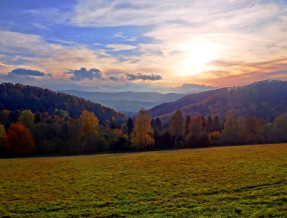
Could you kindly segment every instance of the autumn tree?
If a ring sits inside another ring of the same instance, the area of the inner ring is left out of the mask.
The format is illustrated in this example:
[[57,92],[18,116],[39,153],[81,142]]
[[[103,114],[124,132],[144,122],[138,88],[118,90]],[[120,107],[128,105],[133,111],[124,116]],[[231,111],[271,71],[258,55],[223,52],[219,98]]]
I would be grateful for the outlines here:
[[246,127],[246,119],[244,117],[240,116],[237,120],[237,124],[238,132],[237,137],[238,135],[238,142],[242,143],[246,143],[249,136],[249,133]]
[[275,127],[277,130],[278,134],[278,138],[280,141],[287,142],[287,113],[285,113],[281,115],[276,118],[274,123]]
[[184,126],[185,124],[182,112],[179,110],[177,110],[170,119],[169,124],[169,131],[172,136],[176,138],[175,139],[174,145],[176,146],[178,138],[181,137],[183,137],[184,133]]
[[203,117],[199,116],[196,116],[191,118],[191,121],[188,127],[189,129],[189,133],[193,135],[197,134],[203,131],[205,129],[203,129],[205,121],[204,121]]
[[4,125],[0,124],[0,157],[2,153],[3,155],[4,153],[4,140],[6,133]]
[[31,128],[34,122],[34,114],[29,110],[25,110],[21,112],[19,117],[18,120],[20,122],[26,127],[29,128]]
[[238,139],[238,128],[237,123],[234,117],[232,112],[228,112],[225,118],[224,129],[222,133],[222,139],[224,143],[231,144],[236,144]]
[[96,138],[99,132],[99,122],[97,118],[93,112],[83,111],[80,117],[81,123],[81,137],[84,147],[85,150],[96,150]]
[[12,124],[8,130],[5,137],[5,148],[9,154],[16,155],[25,155],[32,154],[35,150],[35,145],[31,134],[30,133],[29,129],[25,127],[22,123],[17,122],[17,123]]
[[149,111],[145,110],[140,110],[136,119],[134,125],[133,131],[131,135],[131,142],[133,147],[137,150],[145,149],[154,145],[153,131],[151,127],[151,122],[152,118]]
[[186,142],[188,146],[208,146],[212,143],[211,142],[209,135],[206,132],[204,127],[205,125],[205,121],[203,117],[201,116],[195,116],[191,118],[188,128],[188,132],[189,132],[188,136],[186,138]]

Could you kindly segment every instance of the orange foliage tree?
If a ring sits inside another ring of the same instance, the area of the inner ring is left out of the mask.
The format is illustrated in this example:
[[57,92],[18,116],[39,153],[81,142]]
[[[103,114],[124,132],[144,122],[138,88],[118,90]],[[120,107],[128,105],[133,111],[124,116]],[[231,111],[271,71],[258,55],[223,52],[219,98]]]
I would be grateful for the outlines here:
[[17,122],[17,123],[12,124],[8,130],[5,137],[5,148],[9,154],[20,155],[25,155],[32,154],[35,150],[35,145],[31,134],[30,133],[29,129],[25,127],[22,123]]

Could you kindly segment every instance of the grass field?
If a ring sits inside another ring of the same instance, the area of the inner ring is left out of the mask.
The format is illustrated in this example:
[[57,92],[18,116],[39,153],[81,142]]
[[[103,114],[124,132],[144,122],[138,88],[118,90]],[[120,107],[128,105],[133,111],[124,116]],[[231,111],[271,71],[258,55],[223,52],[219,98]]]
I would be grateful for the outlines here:
[[226,217],[247,216],[261,217],[278,216],[287,216],[287,143],[278,145],[265,145],[209,148],[205,149],[190,149],[122,154],[111,154],[84,156],[38,158],[8,159],[0,159],[0,216],[68,217],[91,216],[144,216],[148,217],[165,216],[222,216]]

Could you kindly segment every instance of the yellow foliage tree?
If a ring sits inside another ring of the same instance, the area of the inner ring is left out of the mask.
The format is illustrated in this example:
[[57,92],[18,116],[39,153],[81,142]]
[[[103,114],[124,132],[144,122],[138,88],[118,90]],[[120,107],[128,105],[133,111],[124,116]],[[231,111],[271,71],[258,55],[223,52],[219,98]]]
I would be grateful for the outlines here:
[[134,128],[132,133],[131,136],[131,142],[133,147],[137,150],[145,149],[154,145],[153,131],[151,127],[151,122],[152,118],[149,111],[145,110],[140,110],[134,124]]
[[81,130],[81,136],[83,140],[88,140],[92,138],[94,136],[98,135],[98,122],[99,122],[97,118],[93,112],[83,111],[80,117],[82,123]]

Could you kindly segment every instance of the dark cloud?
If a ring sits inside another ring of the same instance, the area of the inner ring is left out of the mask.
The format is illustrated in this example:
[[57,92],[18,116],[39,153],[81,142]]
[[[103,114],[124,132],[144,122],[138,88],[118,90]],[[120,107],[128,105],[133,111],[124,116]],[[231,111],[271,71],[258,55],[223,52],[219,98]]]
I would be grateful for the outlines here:
[[132,81],[133,80],[150,80],[154,81],[156,80],[160,80],[163,78],[159,75],[157,75],[151,74],[153,75],[137,74],[126,74],[128,80]]
[[15,69],[8,73],[8,75],[10,74],[24,76],[42,76],[46,75],[42,72],[35,70],[26,69],[22,68],[19,68]]
[[118,81],[120,79],[117,77],[113,76],[109,76],[109,78],[107,79],[114,81]]
[[101,71],[95,68],[94,68],[87,70],[87,69],[83,67],[79,70],[71,70],[68,72],[65,73],[70,73],[74,75],[69,79],[76,81],[80,81],[85,79],[89,79],[91,80],[96,78],[99,79],[104,80],[103,76]]
[[35,70],[26,69],[22,68],[18,68],[11,71],[7,74],[4,74],[0,75],[0,79],[1,78],[8,81],[17,82],[22,83],[26,81],[33,81],[37,80],[33,77],[41,77],[45,75],[45,73]]

